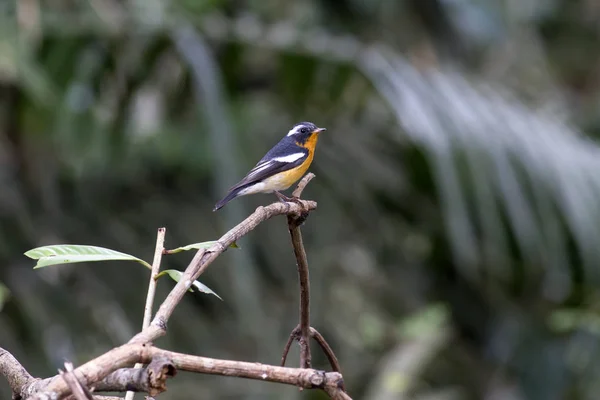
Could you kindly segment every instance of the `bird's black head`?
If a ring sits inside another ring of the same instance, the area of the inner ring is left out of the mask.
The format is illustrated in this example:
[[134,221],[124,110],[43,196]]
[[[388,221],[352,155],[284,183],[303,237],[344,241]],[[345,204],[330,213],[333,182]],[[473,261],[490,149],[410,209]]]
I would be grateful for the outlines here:
[[317,135],[321,132],[327,130],[324,128],[319,128],[314,124],[310,122],[301,122],[294,125],[287,135],[289,137],[293,137],[296,142],[300,144],[303,144],[314,135]]

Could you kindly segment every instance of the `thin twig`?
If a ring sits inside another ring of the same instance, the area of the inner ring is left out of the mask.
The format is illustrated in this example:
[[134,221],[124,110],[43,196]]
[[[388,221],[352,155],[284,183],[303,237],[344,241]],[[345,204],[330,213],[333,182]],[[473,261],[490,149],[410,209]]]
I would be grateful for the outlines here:
[[[341,373],[341,367],[337,358],[334,352],[325,339],[316,329],[311,327],[310,330],[311,335],[318,343],[325,354],[331,366],[333,371]],[[342,384],[342,390],[346,391],[344,383]]]
[[297,267],[300,286],[300,320],[299,325],[300,329],[298,341],[300,346],[300,368],[310,368],[311,364],[310,339],[310,288],[309,273],[306,253],[304,247],[301,232],[296,220],[292,216],[288,216],[288,226],[297,262]]
[[292,196],[295,198],[300,198],[304,190],[308,184],[315,176],[315,174],[311,172],[309,172],[304,176],[298,184],[295,190],[293,191]]
[[326,356],[331,366],[333,371],[341,373],[341,368],[338,361],[336,356],[332,349],[321,334],[314,328],[311,327],[310,330],[311,336],[315,339],[322,349]]
[[85,387],[79,381],[73,372],[74,371],[72,362],[65,362],[65,371],[58,369],[60,375],[68,386],[73,396],[77,400],[93,400],[91,392]]
[[167,323],[174,309],[181,300],[193,282],[203,273],[210,264],[234,242],[245,235],[266,220],[278,215],[299,215],[316,209],[317,205],[314,201],[301,200],[297,203],[287,203],[277,202],[264,207],[259,207],[247,218],[222,236],[217,242],[207,249],[202,249],[198,251],[186,269],[180,280],[171,291],[157,312],[149,327],[132,338],[128,343],[147,343],[152,341],[166,333]]
[[[303,242],[300,226],[306,218],[304,214],[299,218],[292,215],[288,215],[288,227],[297,263],[300,289],[300,318],[299,325],[290,336],[282,357],[282,366],[285,362],[289,348],[289,342],[295,339],[298,340],[300,347],[300,368],[311,368],[310,337],[310,286],[308,265],[306,253]],[[316,175],[308,173],[300,182],[292,195],[295,198],[299,199],[306,186]]]
[[[142,329],[143,330],[149,327],[152,317],[152,312],[155,295],[156,292],[157,282],[156,278],[159,272],[163,253],[164,251],[164,245],[166,232],[166,228],[158,228],[156,242],[148,289],[143,318]],[[134,391],[127,391],[125,398],[125,400],[132,400],[134,396]],[[136,364],[134,368],[141,368],[143,364]]]
[[151,274],[149,281],[147,297],[145,305],[145,311],[144,313],[142,329],[147,328],[150,324],[152,317],[152,311],[157,284],[156,276],[157,276],[160,270],[161,261],[163,252],[166,232],[166,228],[163,227],[158,229]]
[[300,329],[299,324],[291,333],[289,336],[283,351],[280,366],[285,366],[286,360],[290,349],[292,344],[295,340],[298,340]]
[[[307,389],[319,388],[333,396],[342,390],[343,379],[340,373],[334,372],[327,372],[311,369],[291,368],[281,367],[257,363],[214,359],[173,352],[143,344],[128,344],[116,348],[84,364],[75,370],[74,374],[82,385],[91,385],[95,382],[100,381],[113,372],[138,362],[146,364],[151,363],[156,359],[169,360],[175,369],[206,374],[238,377],[292,385]],[[70,394],[70,389],[63,379],[54,379],[39,392],[30,397],[29,400],[39,400],[50,398],[59,400]]]
[[[289,337],[284,349],[281,362],[282,367],[284,365],[292,343],[294,340],[298,340],[300,347],[300,368],[309,368],[311,364],[310,337],[314,338],[320,346],[325,354],[333,370],[341,373],[341,368],[334,352],[321,334],[315,329],[310,326],[310,289],[309,272],[307,258],[303,243],[300,226],[307,217],[303,215],[300,217],[288,216],[288,226],[297,262],[300,290],[300,323],[292,332]],[[299,198],[309,181],[316,176],[310,172],[301,181],[293,193],[293,198]],[[345,391],[345,386],[342,380],[340,387],[341,391]]]

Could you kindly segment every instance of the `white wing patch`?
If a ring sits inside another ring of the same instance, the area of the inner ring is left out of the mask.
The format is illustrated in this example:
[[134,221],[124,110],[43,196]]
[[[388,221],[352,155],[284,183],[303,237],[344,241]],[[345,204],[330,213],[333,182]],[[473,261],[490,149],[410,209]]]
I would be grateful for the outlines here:
[[277,157],[273,159],[273,161],[280,162],[286,162],[290,163],[296,161],[305,156],[305,153],[301,152],[297,153],[295,153],[285,156]]
[[247,177],[248,178],[250,179],[258,174],[263,170],[269,167],[272,163],[272,161],[270,160],[258,165],[253,169],[250,171]]
[[258,165],[248,174],[247,179],[252,179],[271,166],[276,162],[288,163],[292,163],[306,156],[306,154],[302,152],[294,153],[286,156],[276,157],[270,160],[264,162]]

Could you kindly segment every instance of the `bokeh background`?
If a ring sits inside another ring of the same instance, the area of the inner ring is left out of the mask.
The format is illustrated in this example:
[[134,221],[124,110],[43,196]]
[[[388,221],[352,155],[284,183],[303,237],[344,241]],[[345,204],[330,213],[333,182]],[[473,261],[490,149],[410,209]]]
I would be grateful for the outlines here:
[[[309,120],[325,127],[311,171],[317,175],[304,193],[320,205],[303,227],[312,281],[312,324],[325,335],[339,357],[349,392],[356,399],[461,400],[596,399],[600,390],[600,292],[600,149],[595,140],[600,133],[600,7],[595,0],[315,0],[302,2],[199,0],[23,0],[1,2],[0,34],[0,345],[14,353],[35,376],[52,376],[66,358],[78,365],[129,339],[140,327],[149,271],[137,264],[123,262],[65,265],[36,270],[23,253],[40,245],[70,243],[105,246],[151,260],[157,227],[167,226],[167,248],[217,238],[272,196],[260,195],[237,199],[216,214],[213,205],[295,122]],[[289,332],[297,323],[298,294],[296,268],[284,217],[263,224],[215,262],[200,279],[224,298],[189,293],[176,311],[159,346],[205,356],[277,364]],[[180,373],[160,399],[318,399],[323,394],[263,382]],[[166,256],[163,267],[184,269],[193,254]],[[174,283],[161,279],[157,301],[163,299]],[[314,366],[329,367],[315,345]],[[11,398],[6,382],[0,379],[0,399]],[[296,348],[287,365],[298,365]]]

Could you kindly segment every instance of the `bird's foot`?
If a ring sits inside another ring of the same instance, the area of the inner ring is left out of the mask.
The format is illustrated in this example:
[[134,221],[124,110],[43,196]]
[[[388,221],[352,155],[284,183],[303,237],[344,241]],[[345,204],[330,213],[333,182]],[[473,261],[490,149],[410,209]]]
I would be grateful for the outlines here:
[[286,196],[280,192],[278,191],[274,191],[274,193],[281,202],[289,202],[293,200],[290,197]]
[[274,191],[275,194],[281,202],[291,202],[295,203],[299,205],[305,210],[305,206],[303,202],[300,198],[294,196],[290,197],[286,196],[278,191]]

